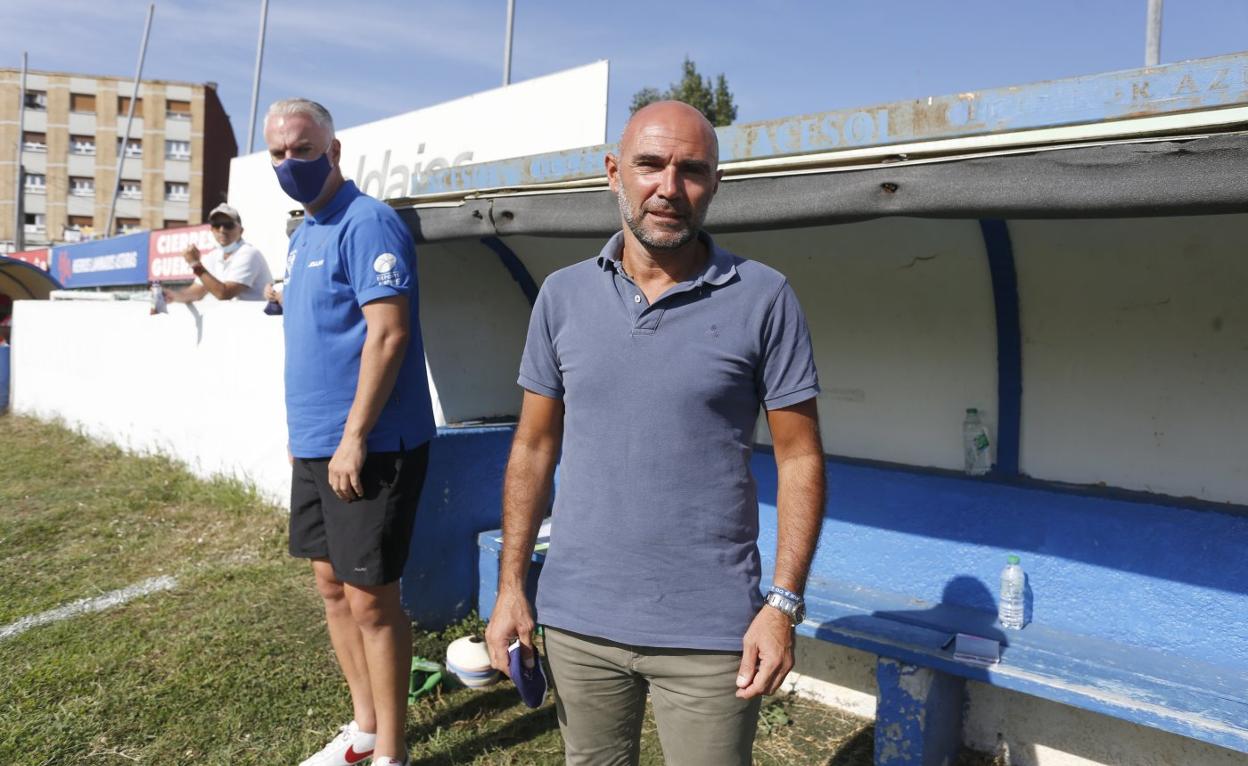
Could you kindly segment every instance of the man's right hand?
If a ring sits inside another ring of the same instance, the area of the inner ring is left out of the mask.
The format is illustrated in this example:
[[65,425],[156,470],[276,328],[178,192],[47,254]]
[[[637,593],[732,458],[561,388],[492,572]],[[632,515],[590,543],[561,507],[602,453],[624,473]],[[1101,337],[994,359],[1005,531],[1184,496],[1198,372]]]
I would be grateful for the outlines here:
[[188,264],[193,266],[200,262],[201,257],[199,249],[194,244],[190,245],[183,251],[182,256]]
[[510,666],[508,649],[512,641],[519,639],[521,643],[521,651],[523,660],[527,665],[534,660],[533,635],[536,625],[530,603],[522,589],[509,588],[500,591],[486,631],[486,641],[492,666],[510,677]]

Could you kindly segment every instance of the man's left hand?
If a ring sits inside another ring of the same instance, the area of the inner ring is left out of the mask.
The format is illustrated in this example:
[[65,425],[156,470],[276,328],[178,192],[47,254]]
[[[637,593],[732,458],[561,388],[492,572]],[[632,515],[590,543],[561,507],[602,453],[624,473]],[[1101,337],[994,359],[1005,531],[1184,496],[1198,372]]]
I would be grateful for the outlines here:
[[764,606],[752,622],[744,637],[744,649],[738,677],[736,698],[748,699],[761,695],[771,695],[777,691],[794,665],[793,645],[794,641],[794,629],[788,617],[775,608]]
[[187,247],[182,253],[183,257],[189,265],[193,266],[200,263],[200,252],[196,246],[192,244]]
[[367,452],[367,447],[364,439],[356,439],[344,436],[334,453],[328,465],[328,480],[331,488],[337,496],[345,502],[350,502],[363,496],[364,491],[362,485],[361,474]]

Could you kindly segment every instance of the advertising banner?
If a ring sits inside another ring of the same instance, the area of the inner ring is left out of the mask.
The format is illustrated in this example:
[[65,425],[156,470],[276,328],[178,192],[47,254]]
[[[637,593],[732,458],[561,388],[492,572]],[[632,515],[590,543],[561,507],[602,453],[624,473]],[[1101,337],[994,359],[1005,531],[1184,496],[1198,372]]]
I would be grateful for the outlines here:
[[38,249],[19,252],[15,252],[6,254],[8,257],[28,263],[45,271],[50,271],[50,251],[46,248]]
[[182,254],[187,247],[193,245],[197,247],[202,255],[218,247],[208,224],[194,226],[154,231],[150,232],[148,281],[192,281],[194,276],[189,265]]
[[148,260],[149,232],[144,231],[134,234],[77,244],[54,247],[52,251],[51,270],[65,288],[104,286],[142,285],[148,282]]

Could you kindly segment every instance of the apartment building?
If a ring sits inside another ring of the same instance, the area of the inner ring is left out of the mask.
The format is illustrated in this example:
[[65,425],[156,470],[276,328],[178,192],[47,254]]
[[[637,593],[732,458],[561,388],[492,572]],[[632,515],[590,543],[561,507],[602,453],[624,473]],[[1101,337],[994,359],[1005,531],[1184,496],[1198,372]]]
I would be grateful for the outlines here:
[[[158,80],[141,80],[131,128],[122,146],[133,83],[131,79],[28,70],[19,126],[20,70],[0,68],[0,253],[14,249],[17,158],[24,172],[22,207],[24,246],[30,248],[148,229],[159,229],[201,223],[211,209],[226,198],[230,160],[237,153],[237,144],[214,83],[198,84]],[[124,155],[113,232],[106,231],[119,154]]]

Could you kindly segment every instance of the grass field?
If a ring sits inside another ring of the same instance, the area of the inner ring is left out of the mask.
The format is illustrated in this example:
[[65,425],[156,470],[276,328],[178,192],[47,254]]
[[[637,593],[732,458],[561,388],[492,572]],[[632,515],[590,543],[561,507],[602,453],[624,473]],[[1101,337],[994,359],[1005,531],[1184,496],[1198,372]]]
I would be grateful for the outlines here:
[[[285,514],[234,481],[200,481],[167,459],[134,457],[56,426],[17,416],[2,416],[0,428],[0,625],[159,576],[176,578],[176,586],[103,611],[42,625],[0,640],[0,764],[6,766],[86,764],[295,764],[317,749],[350,715],[345,686],[336,670],[307,565],[285,555]],[[414,764],[561,764],[562,748],[552,703],[533,711],[520,705],[512,687],[506,683],[485,691],[447,690],[410,706],[407,737]],[[871,763],[871,723],[792,696],[767,701],[754,753],[758,764],[864,766]],[[417,654],[440,659],[449,640],[484,627],[472,618],[440,634],[416,631],[413,638]],[[652,720],[644,733],[644,764],[663,763]]]

